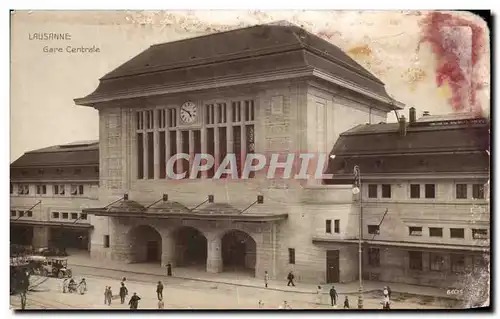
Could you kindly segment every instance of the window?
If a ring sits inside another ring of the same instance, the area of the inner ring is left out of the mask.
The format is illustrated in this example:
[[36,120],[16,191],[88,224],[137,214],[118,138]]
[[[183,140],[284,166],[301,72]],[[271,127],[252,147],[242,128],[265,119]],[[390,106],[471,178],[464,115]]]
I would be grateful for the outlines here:
[[104,244],[104,248],[109,248],[110,246],[110,236],[108,235],[104,235],[104,239],[103,240]]
[[389,184],[383,184],[382,187],[382,198],[391,198],[391,185]]
[[65,195],[65,185],[54,185],[53,188],[53,194],[56,195],[61,195],[61,196]]
[[378,190],[378,185],[374,184],[369,184],[368,187],[368,197],[371,198],[377,198],[378,196],[377,192]]
[[422,236],[422,227],[409,227],[409,235],[412,236]]
[[422,270],[423,267],[422,263],[423,264],[422,252],[414,251],[409,251],[409,268],[412,270]]
[[452,254],[450,256],[451,271],[454,272],[463,272],[465,269],[465,257],[464,255]]
[[488,239],[488,233],[487,229],[472,229],[472,235],[473,239]]
[[456,198],[459,199],[467,199],[467,184],[456,184]]
[[380,249],[376,248],[369,248],[368,253],[368,264],[371,266],[375,267],[379,267],[380,265]]
[[14,186],[11,182],[10,184],[10,194],[13,194],[14,192]]
[[453,238],[459,238],[463,239],[464,237],[464,229],[462,228],[450,228],[450,237]]
[[147,150],[147,175],[148,179],[154,179],[154,161],[155,157],[154,150],[154,139],[153,132],[147,132],[146,139],[147,137],[147,144],[146,142]]
[[40,195],[41,194],[46,194],[46,185],[36,185],[36,194]]
[[425,184],[425,198],[435,198],[435,184]]
[[485,192],[484,185],[482,184],[474,184],[473,183],[472,188],[473,195],[472,195],[474,199],[484,199],[485,197],[484,190]]
[[80,219],[83,220],[87,220],[87,214],[85,213],[81,213],[80,215]]
[[25,184],[20,184],[18,187],[18,195],[29,195],[29,185]]
[[24,217],[24,211],[19,211],[19,217]]
[[52,218],[57,219],[61,216],[60,215],[59,212],[52,212]]
[[435,271],[440,271],[444,270],[444,256],[434,253],[430,253],[429,258],[429,266],[430,270]]
[[368,225],[368,233],[371,234],[377,234],[381,233],[379,231],[379,225]]
[[76,213],[71,213],[71,219],[76,219],[74,220],[78,219],[78,214]]
[[83,195],[84,189],[83,185],[71,185],[71,195],[74,196],[79,195]]
[[293,248],[289,248],[288,251],[289,259],[288,257],[289,261],[289,264],[295,264],[295,249]]
[[429,236],[432,237],[443,237],[443,228],[439,228],[431,227],[429,229]]
[[33,217],[32,211],[27,211],[25,212],[27,217]]
[[420,198],[420,185],[418,184],[411,184],[410,187],[410,197],[413,198]]
[[331,220],[326,220],[326,226],[325,224],[326,232],[327,233],[332,233],[332,228],[331,230],[332,222]]
[[62,218],[64,219],[68,219],[68,213],[62,213]]
[[143,133],[137,133],[136,137],[137,143],[137,178],[139,179],[143,179],[144,177],[144,156],[143,158],[144,148]]
[[17,216],[17,212],[14,210],[10,210],[10,213],[11,217],[16,217]]
[[340,220],[335,220],[334,223],[334,232],[336,233],[340,233]]

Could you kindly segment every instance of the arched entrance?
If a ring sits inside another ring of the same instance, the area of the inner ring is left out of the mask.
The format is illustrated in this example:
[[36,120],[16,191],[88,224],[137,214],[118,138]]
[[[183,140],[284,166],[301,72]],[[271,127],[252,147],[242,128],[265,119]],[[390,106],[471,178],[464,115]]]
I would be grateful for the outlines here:
[[161,263],[162,247],[162,239],[161,235],[157,230],[150,226],[142,225],[132,229],[129,233],[129,238],[131,253],[131,262],[138,262]]
[[223,267],[224,271],[239,271],[251,273],[253,275],[255,274],[256,256],[256,243],[252,237],[243,231],[235,230],[231,230],[222,236],[222,249]]
[[185,226],[178,229],[175,233],[175,260],[176,266],[185,267],[195,267],[206,270],[207,250],[207,240],[203,233],[192,227]]

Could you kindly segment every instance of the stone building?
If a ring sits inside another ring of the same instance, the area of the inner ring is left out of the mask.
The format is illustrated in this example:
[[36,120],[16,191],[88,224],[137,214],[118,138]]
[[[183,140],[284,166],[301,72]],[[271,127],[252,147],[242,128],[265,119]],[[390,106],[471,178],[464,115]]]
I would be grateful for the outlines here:
[[[178,266],[193,266],[211,272],[242,270],[261,278],[266,270],[274,278],[284,279],[289,271],[294,271],[298,281],[321,282],[347,282],[357,278],[357,248],[343,244],[328,251],[312,239],[325,233],[323,227],[315,226],[317,221],[324,218],[335,220],[335,233],[354,235],[358,228],[358,211],[349,185],[324,185],[320,179],[297,180],[267,179],[264,172],[257,172],[248,179],[212,179],[215,170],[200,173],[193,179],[168,179],[166,169],[168,159],[179,153],[206,153],[214,155],[216,169],[226,154],[235,153],[241,165],[246,154],[294,153],[303,152],[328,154],[341,133],[359,124],[385,122],[388,113],[403,108],[402,104],[389,97],[383,83],[335,46],[300,28],[289,24],[269,24],[154,45],[101,78],[97,89],[89,95],[75,100],[76,104],[95,108],[99,112],[100,126],[99,158],[100,164],[98,205],[85,211],[92,217],[91,258],[132,262],[156,262],[163,267],[168,263]],[[175,172],[189,172],[192,158],[175,162]]]
[[49,147],[28,152],[24,154],[10,165],[10,244],[29,245],[37,248],[54,247],[86,250],[90,249],[90,239],[92,227],[91,220],[92,216],[83,213],[82,209],[96,206],[91,202],[96,202],[99,179],[99,158],[97,141],[85,141]]
[[[414,108],[410,108],[408,123],[403,115],[398,123],[359,125],[341,134],[332,151],[336,155],[327,170],[335,175],[333,179],[325,180],[327,184],[352,184],[352,171],[357,164],[361,173],[361,206],[363,210],[364,273],[365,279],[461,289],[472,285],[479,292],[489,285],[490,236],[489,187],[489,126],[487,120],[472,114],[457,114],[437,116],[426,115],[417,120]],[[314,237],[313,241],[327,249],[358,245],[358,232],[336,235],[326,231],[323,235]],[[319,219],[316,224],[318,228],[323,226],[326,221]],[[481,281],[482,288],[475,285],[475,281]]]

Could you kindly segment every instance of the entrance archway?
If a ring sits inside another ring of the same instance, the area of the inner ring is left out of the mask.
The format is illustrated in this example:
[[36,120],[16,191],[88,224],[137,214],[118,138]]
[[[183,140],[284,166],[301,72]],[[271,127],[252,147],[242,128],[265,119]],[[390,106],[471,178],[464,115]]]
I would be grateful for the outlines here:
[[222,237],[222,249],[223,267],[224,271],[239,271],[251,273],[253,275],[255,274],[256,256],[256,243],[252,237],[243,231],[235,230],[231,230]]
[[33,245],[33,237],[34,231],[32,226],[18,225],[10,225],[10,243],[16,245],[23,245],[28,246]]
[[195,267],[206,270],[207,250],[207,240],[203,233],[192,227],[185,226],[180,228],[176,231],[174,236],[175,240],[175,260],[176,266],[185,267]]
[[162,247],[162,239],[161,235],[157,230],[150,226],[142,225],[132,229],[129,233],[129,238],[131,253],[131,261],[136,263],[140,262],[157,263],[161,263]]

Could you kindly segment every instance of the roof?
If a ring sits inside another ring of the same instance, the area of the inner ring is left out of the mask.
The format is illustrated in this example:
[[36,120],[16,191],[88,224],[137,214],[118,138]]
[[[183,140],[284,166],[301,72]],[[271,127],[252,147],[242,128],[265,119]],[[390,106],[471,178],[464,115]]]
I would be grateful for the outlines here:
[[11,167],[32,167],[49,166],[72,165],[99,165],[99,148],[98,141],[83,141],[61,145],[57,145],[31,151],[27,152],[11,164]]
[[406,135],[400,135],[399,123],[365,125],[359,125],[341,134],[330,153],[336,156],[330,160],[326,173],[334,174],[334,179],[341,179],[343,174],[351,175],[356,164],[364,174],[411,173],[464,172],[472,172],[485,173],[489,172],[489,151],[490,147],[489,126],[486,120],[472,119],[455,120],[449,123],[443,116],[443,121],[425,122],[406,124]]
[[91,100],[108,96],[115,96],[136,89],[139,93],[175,84],[180,85],[199,81],[219,79],[226,77],[240,77],[246,75],[257,75],[278,70],[317,69],[340,78],[387,99],[392,100],[387,94],[383,83],[335,45],[292,24],[279,23],[259,25],[171,42],[153,45],[135,57],[121,65],[101,78],[98,88],[92,93],[84,98],[74,100],[79,105],[91,105]]

